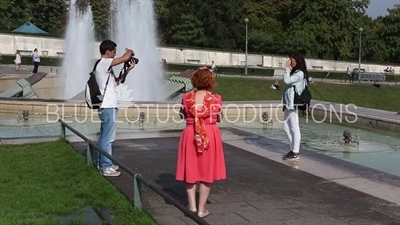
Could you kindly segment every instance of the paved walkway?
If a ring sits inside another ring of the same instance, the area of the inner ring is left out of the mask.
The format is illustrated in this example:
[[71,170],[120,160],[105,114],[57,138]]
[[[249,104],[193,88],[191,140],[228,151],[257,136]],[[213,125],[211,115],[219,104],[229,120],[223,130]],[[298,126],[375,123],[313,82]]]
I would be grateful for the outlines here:
[[[228,179],[213,183],[207,208],[211,214],[204,219],[210,224],[239,224],[243,225],[264,224],[276,225],[281,224],[336,224],[400,224],[400,206],[391,200],[400,198],[400,192],[390,193],[393,187],[400,191],[400,180],[395,177],[383,174],[370,169],[303,149],[301,163],[305,162],[304,167],[316,172],[324,171],[324,165],[330,164],[351,171],[360,171],[359,180],[364,178],[373,179],[379,176],[381,187],[375,190],[388,196],[389,202],[339,184],[333,179],[325,179],[299,169],[294,165],[288,166],[276,157],[287,151],[288,146],[279,142],[244,133],[235,135],[227,135],[228,131],[224,130],[224,146],[228,175]],[[175,137],[117,140],[114,145],[114,156],[129,167],[139,172],[147,179],[159,185],[165,191],[185,205],[187,204],[184,184],[174,180],[176,157],[176,151],[179,140],[175,133]],[[188,217],[149,189],[143,188],[143,201],[145,209],[155,218],[158,223],[167,225],[194,224]],[[109,178],[121,191],[132,199],[133,193],[133,179],[123,172],[121,176],[116,178]],[[249,152],[254,146],[269,149],[275,158],[262,157],[258,154]],[[325,173],[331,176],[356,176],[330,169]],[[83,142],[73,142],[74,147],[83,152],[86,148]],[[325,160],[318,168],[311,162],[317,158]],[[368,192],[368,183],[362,183],[361,189]],[[392,184],[384,184],[389,179]]]
[[27,66],[23,66],[21,67],[21,71],[16,71],[16,69],[14,65],[6,65],[2,64],[1,66],[0,64],[0,78],[4,76],[17,75],[28,75],[32,74],[33,66],[31,68]]
[[[21,75],[21,77],[27,77],[23,75],[32,75],[33,65],[22,65],[21,67],[21,71],[16,71],[15,69],[15,65],[11,65],[5,64],[7,65],[2,64],[1,66],[0,64],[0,78],[3,77],[9,77],[15,75]],[[38,72],[48,73],[50,75],[56,75],[61,73],[61,67],[53,66],[43,66],[39,65]]]

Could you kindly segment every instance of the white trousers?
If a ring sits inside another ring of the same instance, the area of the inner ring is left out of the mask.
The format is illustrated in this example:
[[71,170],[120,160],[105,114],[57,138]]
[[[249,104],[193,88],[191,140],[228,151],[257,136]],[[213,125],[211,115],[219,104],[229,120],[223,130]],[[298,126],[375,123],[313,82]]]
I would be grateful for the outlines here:
[[290,110],[286,109],[284,112],[284,117],[283,128],[287,135],[289,140],[290,146],[290,150],[294,152],[295,153],[299,153],[301,137],[299,122],[299,118],[298,114],[296,110]]

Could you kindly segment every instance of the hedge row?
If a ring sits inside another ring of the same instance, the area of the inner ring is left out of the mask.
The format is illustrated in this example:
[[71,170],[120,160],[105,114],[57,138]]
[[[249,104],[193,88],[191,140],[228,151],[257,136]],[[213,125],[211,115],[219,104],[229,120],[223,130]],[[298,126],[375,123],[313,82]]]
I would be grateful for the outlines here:
[[[321,78],[340,80],[349,80],[349,76],[345,73],[341,72],[315,71],[309,71],[309,76],[316,78],[323,79]],[[216,72],[220,74],[235,75],[244,75],[244,68],[237,66],[228,67],[224,66],[218,66],[218,71]],[[167,67],[168,71],[172,71],[181,72],[190,69],[197,69],[198,67],[204,65],[196,64],[168,64]],[[274,75],[274,69],[270,68],[248,68],[248,75],[251,76],[270,76],[270,77]],[[41,57],[41,65],[50,66],[61,66],[62,64],[63,57]],[[14,64],[15,55],[3,55],[3,64]],[[391,82],[400,82],[400,75],[394,75],[386,74],[386,81]],[[22,65],[33,65],[31,56],[22,56]],[[92,61],[95,62],[95,60]]]
[[[351,79],[351,77],[347,75],[347,73],[336,72],[320,71],[309,71],[309,76],[313,77],[314,78],[318,78],[322,79],[322,78],[338,80],[342,80],[346,81]],[[390,82],[400,82],[400,75],[396,75],[386,74],[386,78],[385,81]],[[328,74],[329,72],[329,76]]]
[[[244,75],[245,71],[244,67],[234,66],[230,67],[224,66],[218,66],[217,69],[217,73],[219,74],[234,75]],[[174,71],[179,72],[184,71],[190,69],[196,69],[200,67],[201,66],[206,66],[208,65],[194,64],[168,64],[167,67],[168,71]],[[248,76],[273,76],[274,72],[274,69],[266,68],[248,68]],[[208,67],[210,67],[209,64]]]
[[[61,66],[63,58],[61,57],[41,57],[41,65],[50,66]],[[4,55],[2,56],[3,62],[3,64],[14,64],[15,56],[13,55]],[[33,65],[31,56],[23,55],[22,54],[22,59],[21,61],[22,65]]]
[[[328,79],[341,80],[345,80],[349,79],[348,75],[345,73],[340,72],[336,72],[318,71],[309,71],[309,76],[314,77],[312,78],[326,79],[324,78]],[[329,76],[328,74],[329,72]]]

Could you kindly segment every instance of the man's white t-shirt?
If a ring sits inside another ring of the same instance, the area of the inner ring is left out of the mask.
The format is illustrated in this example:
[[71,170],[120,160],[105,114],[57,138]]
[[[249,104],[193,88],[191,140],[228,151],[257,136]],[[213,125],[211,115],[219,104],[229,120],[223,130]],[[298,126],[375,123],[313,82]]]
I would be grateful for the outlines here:
[[[102,58],[98,64],[96,68],[95,74],[97,83],[99,87],[101,93],[104,97],[101,105],[100,108],[117,108],[118,106],[117,91],[117,84],[115,81],[115,77],[110,73],[109,68],[113,59],[111,58]],[[110,76],[107,88],[104,96],[104,94],[104,92],[106,83],[109,76]]]

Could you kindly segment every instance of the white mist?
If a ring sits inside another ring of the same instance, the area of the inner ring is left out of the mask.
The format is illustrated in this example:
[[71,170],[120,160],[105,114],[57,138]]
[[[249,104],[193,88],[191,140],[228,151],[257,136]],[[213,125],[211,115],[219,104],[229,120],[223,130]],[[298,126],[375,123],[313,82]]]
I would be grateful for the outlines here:
[[80,12],[76,4],[76,0],[71,0],[68,23],[65,37],[66,51],[62,66],[62,73],[60,77],[60,98],[65,99],[69,99],[76,95],[84,90],[87,81],[89,77],[89,74],[93,68],[93,57],[94,27],[92,17],[92,12],[89,5],[84,12]]
[[[117,43],[117,56],[121,55],[125,52],[125,48],[131,48],[135,53],[135,57],[139,59],[139,63],[129,74],[122,88],[121,89],[132,91],[129,96],[135,101],[156,101],[165,100],[165,92],[163,88],[164,81],[162,69],[160,65],[160,58],[157,46],[157,41],[155,28],[155,24],[153,0],[112,0],[111,7],[111,39]],[[113,69],[117,76],[122,67],[121,65]]]

